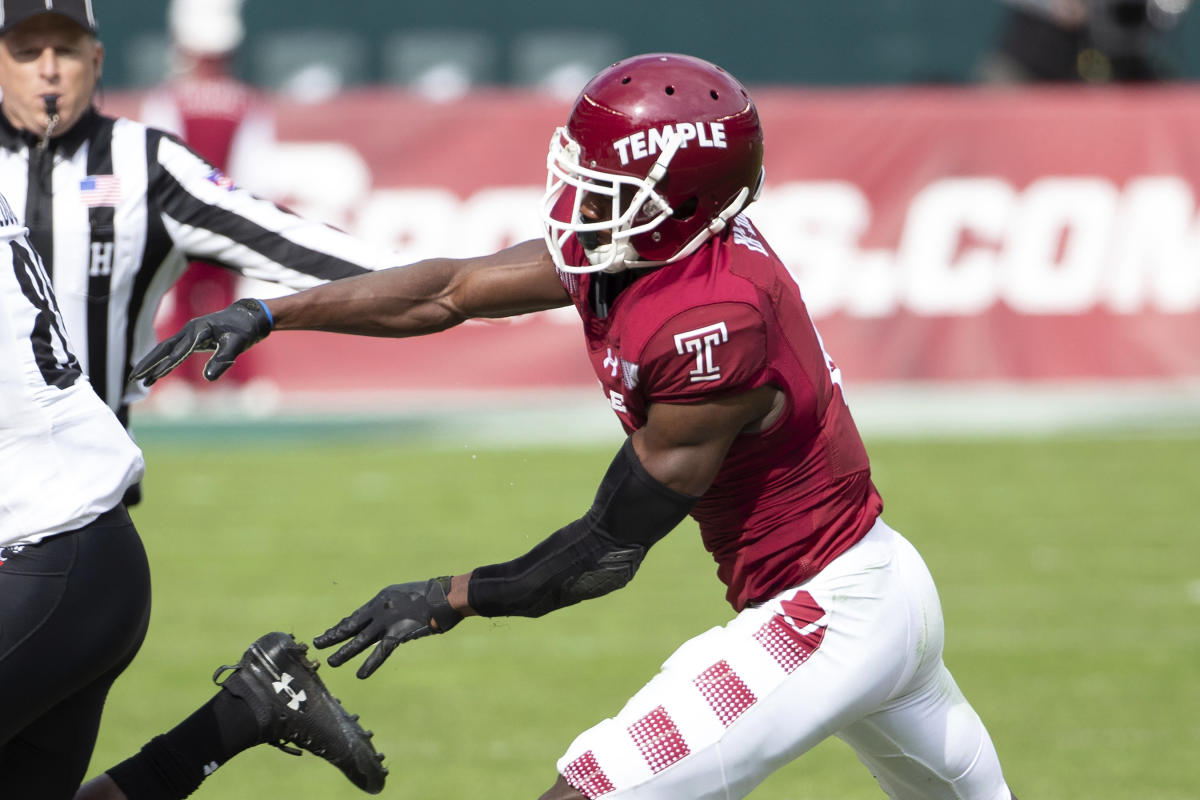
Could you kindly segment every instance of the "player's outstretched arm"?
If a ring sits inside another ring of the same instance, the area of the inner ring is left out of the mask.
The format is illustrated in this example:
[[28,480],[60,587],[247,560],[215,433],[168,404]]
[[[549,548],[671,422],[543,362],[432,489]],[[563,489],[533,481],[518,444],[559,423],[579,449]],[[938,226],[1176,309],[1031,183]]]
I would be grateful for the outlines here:
[[472,318],[505,317],[568,305],[570,300],[557,275],[544,242],[535,239],[487,256],[465,259],[434,259],[339,280],[291,295],[265,300],[241,299],[226,309],[193,320],[177,333],[164,340],[134,366],[131,377],[149,385],[168,374],[193,352],[214,351],[203,373],[208,380],[217,380],[233,363],[238,355],[273,331],[302,329],[385,337],[409,337],[438,332]]
[[267,301],[275,320],[275,330],[312,330],[385,337],[409,337],[438,332],[469,319],[505,317],[568,305],[570,299],[555,270],[553,261],[542,240],[531,240],[487,256],[464,259],[431,259],[407,266],[363,274]]
[[378,642],[356,674],[362,679],[372,674],[401,642],[448,630],[464,616],[536,616],[620,589],[632,579],[648,549],[678,525],[714,479],[732,441],[739,435],[767,428],[782,405],[782,393],[770,386],[702,404],[652,406],[647,425],[625,441],[603,478],[591,508],[584,516],[555,532],[523,556],[508,562],[482,567],[462,576],[390,586],[354,613],[313,640],[319,649],[349,641],[328,659],[336,667]]

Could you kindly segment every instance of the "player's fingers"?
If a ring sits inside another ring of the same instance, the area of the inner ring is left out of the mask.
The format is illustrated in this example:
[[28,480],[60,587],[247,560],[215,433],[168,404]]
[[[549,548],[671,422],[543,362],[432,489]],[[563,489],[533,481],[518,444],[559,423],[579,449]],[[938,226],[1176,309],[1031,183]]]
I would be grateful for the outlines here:
[[194,333],[184,330],[156,345],[134,368],[131,376],[135,379],[144,379],[145,385],[149,386],[170,372],[193,349]]
[[219,379],[235,362],[235,358],[222,358],[219,351],[207,361],[203,370],[203,375],[207,381],[213,382]]
[[134,366],[130,376],[134,379],[141,379],[151,375],[155,368],[163,358],[173,345],[173,338],[159,343]]
[[203,340],[207,333],[207,329],[190,324],[174,336],[162,342],[159,346],[165,348],[165,353],[161,355],[148,371],[145,381],[145,385],[149,386],[172,371],[193,352],[198,349],[205,349]]
[[314,646],[319,649],[326,648],[342,642],[357,634],[365,625],[367,620],[360,612],[360,610],[344,618],[338,623],[313,639]]
[[370,625],[360,632],[352,639],[327,658],[327,663],[335,667],[339,666],[360,653],[380,639],[384,631],[380,626]]
[[210,381],[215,381],[235,363],[237,356],[247,349],[246,337],[227,332],[217,339],[214,355],[208,361],[203,372],[205,378]]
[[366,679],[389,657],[399,643],[395,638],[388,636],[381,639],[378,646],[374,649],[360,667],[356,674],[359,679]]

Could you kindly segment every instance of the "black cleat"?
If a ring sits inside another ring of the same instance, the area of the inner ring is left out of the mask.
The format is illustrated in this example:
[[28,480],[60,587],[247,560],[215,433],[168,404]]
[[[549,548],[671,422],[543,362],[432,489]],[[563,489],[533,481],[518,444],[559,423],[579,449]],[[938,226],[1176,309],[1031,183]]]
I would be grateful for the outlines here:
[[[382,791],[388,771],[382,766],[383,755],[376,752],[370,740],[373,734],[358,725],[358,715],[350,715],[330,693],[316,673],[318,663],[306,659],[307,645],[297,642],[289,633],[273,632],[260,637],[245,653],[237,665],[220,667],[213,675],[214,682],[248,704],[257,718],[263,740],[293,755],[301,755],[301,748],[321,757],[338,767],[353,784],[367,793],[376,794]],[[221,682],[222,674],[230,670],[230,674]]]

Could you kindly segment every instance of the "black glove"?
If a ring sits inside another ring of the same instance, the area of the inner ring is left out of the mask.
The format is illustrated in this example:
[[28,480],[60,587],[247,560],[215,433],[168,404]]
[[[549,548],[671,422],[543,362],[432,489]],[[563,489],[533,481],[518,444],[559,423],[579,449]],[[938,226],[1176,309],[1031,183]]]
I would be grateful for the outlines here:
[[254,299],[241,299],[222,310],[192,319],[180,331],[157,345],[133,367],[131,379],[144,379],[145,386],[149,386],[169,373],[195,351],[215,351],[204,367],[203,374],[208,381],[215,381],[233,364],[237,356],[270,333],[273,326],[273,319],[263,303]]
[[387,659],[398,644],[429,635],[448,631],[462,619],[462,615],[451,607],[447,599],[450,577],[394,585],[384,588],[372,600],[312,641],[317,648],[325,648],[354,638],[326,659],[330,666],[337,667],[376,642],[380,643],[357,670],[357,678],[367,678]]

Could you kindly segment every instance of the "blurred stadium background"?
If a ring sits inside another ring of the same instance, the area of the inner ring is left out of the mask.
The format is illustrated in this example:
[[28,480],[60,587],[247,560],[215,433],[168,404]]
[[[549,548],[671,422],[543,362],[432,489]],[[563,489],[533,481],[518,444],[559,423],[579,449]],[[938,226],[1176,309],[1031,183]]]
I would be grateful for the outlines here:
[[[448,63],[464,71],[476,83],[506,85],[540,85],[557,67],[579,64],[588,73],[623,55],[660,50],[692,53],[719,62],[750,85],[905,85],[917,83],[971,84],[978,76],[979,58],[999,39],[1007,6],[995,0],[856,0],[844,3],[793,3],[776,0],[756,0],[737,7],[711,0],[610,0],[599,10],[547,0],[500,3],[472,0],[449,3],[425,3],[360,0],[347,4],[302,0],[285,4],[268,0],[248,0],[245,6],[246,45],[239,57],[239,73],[252,83],[282,89],[304,68],[323,63],[346,84],[413,85],[430,67]],[[168,43],[160,0],[120,0],[100,7],[103,37],[111,51],[104,78],[110,88],[149,87],[160,81]],[[1200,21],[1195,14],[1182,14],[1153,46],[1179,77],[1200,78]],[[1187,8],[1186,0],[1162,0],[1156,20]]]
[[[259,159],[252,187],[293,208],[397,249],[399,259],[482,253],[540,233],[536,215],[547,139],[587,76],[623,55],[655,49],[687,51],[722,63],[754,88],[767,131],[767,188],[753,216],[800,279],[869,431],[910,432],[1015,426],[1055,429],[1115,420],[1161,424],[1197,417],[1200,376],[1200,240],[1195,207],[1200,101],[1200,17],[1185,0],[1088,0],[1095,13],[1072,38],[1052,38],[1027,9],[1050,0],[868,1],[840,4],[752,3],[739,13],[713,2],[608,3],[599,14],[550,2],[500,4],[278,3],[250,0],[244,6],[245,37],[233,60],[238,77],[267,91],[276,117],[277,144]],[[337,407],[365,412],[488,400],[487,408],[529,407],[555,393],[605,416],[601,403],[575,401],[594,384],[576,350],[570,312],[506,326],[470,326],[426,343],[344,343],[326,337],[284,336],[236,370],[262,377],[248,405],[261,415]],[[162,4],[130,0],[102,9],[107,110],[138,116],[143,96],[170,74],[169,41]],[[1012,60],[1023,59],[1049,76],[1063,64],[1065,82],[1012,80]],[[195,404],[175,404],[167,384],[157,406],[191,416]],[[1048,67],[1037,59],[1043,40],[1059,47]],[[245,286],[245,292],[269,296],[272,286]]]
[[[995,80],[1003,43],[1036,45],[1033,33],[1013,33],[1012,11],[1046,4],[1033,0],[856,0],[844,3],[663,1],[602,4],[247,0],[237,75],[268,92],[278,131],[262,194],[397,249],[400,259],[481,253],[539,232],[536,214],[548,138],[586,77],[615,58],[652,50],[686,51],[719,62],[753,88],[767,129],[767,192],[752,214],[800,279],[870,446],[891,522],[921,546],[940,583],[949,623],[948,661],[986,718],[1021,797],[1200,799],[1197,658],[1200,654],[1200,548],[1192,505],[1200,461],[1200,12],[1184,0],[1094,1],[1091,44],[1070,55],[1066,80]],[[94,766],[101,769],[208,695],[204,674],[271,626],[308,638],[386,584],[511,556],[583,509],[620,434],[583,361],[570,313],[467,327],[424,341],[396,342],[280,334],[254,351],[252,382],[236,396],[187,397],[168,378],[134,420],[148,457],[147,500],[137,513],[156,571],[156,616],[144,653],[116,690]],[[506,622],[411,647],[367,686],[326,668],[325,677],[376,730],[394,772],[387,796],[533,796],[548,784],[553,760],[575,732],[616,708],[681,640],[726,618],[708,558],[688,536],[674,536],[626,593],[539,623]],[[97,3],[106,48],[104,110],[136,116],[146,92],[167,78],[170,52],[160,0]],[[356,797],[332,770],[257,751],[212,778],[210,796]],[[848,750],[833,743],[772,780],[760,795],[778,800],[839,800],[880,796]]]

